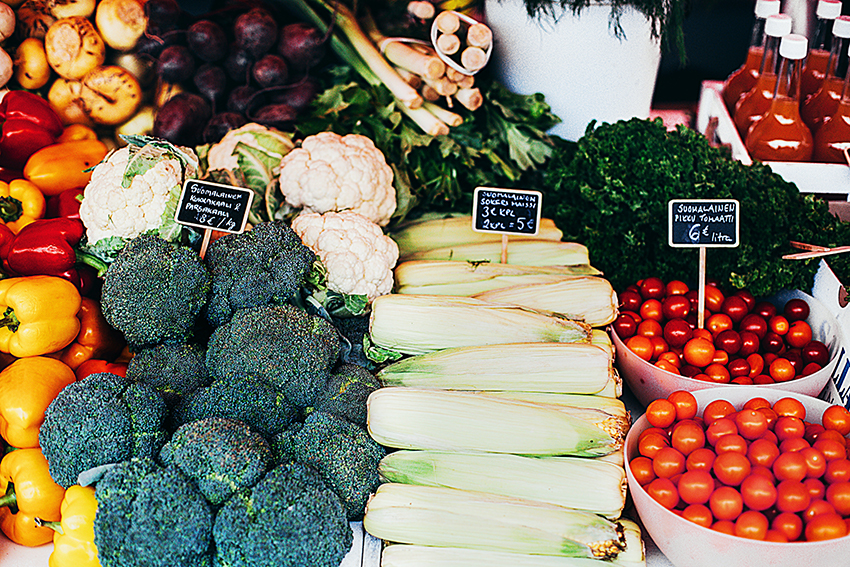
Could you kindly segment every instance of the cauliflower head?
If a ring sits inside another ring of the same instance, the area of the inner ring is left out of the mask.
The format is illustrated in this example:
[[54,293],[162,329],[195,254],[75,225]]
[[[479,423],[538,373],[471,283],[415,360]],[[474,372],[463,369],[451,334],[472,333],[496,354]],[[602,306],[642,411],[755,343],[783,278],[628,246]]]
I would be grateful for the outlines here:
[[106,260],[112,260],[128,241],[144,233],[155,234],[168,241],[178,241],[184,228],[173,219],[185,179],[197,178],[198,158],[192,149],[173,145],[162,140],[140,136],[131,139],[128,145],[113,152],[93,170],[91,180],[85,188],[80,208],[80,217],[86,228],[87,247]]
[[398,246],[378,225],[362,215],[352,211],[317,213],[302,211],[292,222],[291,227],[301,238],[303,243],[317,254],[326,269],[328,288],[342,294],[366,296],[370,302],[377,297],[389,293],[393,287],[393,271],[399,255]]
[[300,147],[285,155],[281,161],[280,190],[289,206],[317,213],[348,211],[359,213],[380,226],[386,226],[396,209],[396,196],[393,184],[393,172],[387,163],[385,157],[370,138],[357,134],[340,135],[332,132],[323,132],[305,138]]

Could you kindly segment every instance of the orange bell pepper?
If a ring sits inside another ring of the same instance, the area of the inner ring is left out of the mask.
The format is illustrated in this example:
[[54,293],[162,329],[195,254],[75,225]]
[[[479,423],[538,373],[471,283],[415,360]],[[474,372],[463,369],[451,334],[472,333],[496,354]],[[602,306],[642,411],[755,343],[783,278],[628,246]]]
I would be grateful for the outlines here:
[[24,177],[38,187],[44,195],[50,196],[57,195],[65,190],[85,186],[91,178],[91,168],[99,163],[107,154],[109,150],[102,141],[95,139],[80,139],[49,145],[35,152],[27,161],[23,171]]
[[37,356],[18,359],[0,373],[0,434],[9,445],[19,448],[34,448],[39,446],[39,429],[44,420],[45,410],[61,390],[75,380],[75,374],[67,365],[53,358]]
[[0,181],[0,220],[16,234],[25,226],[44,216],[46,209],[46,200],[44,195],[36,185],[24,179],[16,179],[8,183]]
[[69,124],[63,129],[62,134],[56,139],[57,143],[80,140],[85,140],[98,139],[97,133],[91,127],[81,124]]
[[[36,448],[14,450],[5,455],[0,463],[0,491],[5,495],[0,498],[0,529],[12,541],[21,545],[33,547],[48,543],[53,540],[53,531],[37,526],[35,518],[48,521],[59,521],[61,517],[61,506],[66,490],[54,482],[49,473],[48,464],[40,449]],[[12,512],[13,507],[18,511]]]
[[103,316],[99,301],[86,297],[82,297],[80,309],[77,315],[80,321],[80,330],[74,342],[67,346],[62,352],[60,359],[74,371],[85,361],[92,359],[112,360],[118,356],[126,343],[123,339],[123,335],[108,324]]
[[74,341],[79,332],[81,324],[76,315],[81,307],[81,296],[74,284],[60,277],[37,275],[0,280],[0,351],[19,357],[37,356],[59,351]]

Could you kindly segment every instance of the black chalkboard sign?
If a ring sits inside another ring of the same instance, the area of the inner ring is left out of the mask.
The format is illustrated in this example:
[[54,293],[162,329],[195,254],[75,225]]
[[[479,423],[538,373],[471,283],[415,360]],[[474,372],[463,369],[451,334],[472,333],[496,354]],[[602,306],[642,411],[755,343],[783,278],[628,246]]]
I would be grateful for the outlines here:
[[201,180],[189,180],[185,182],[175,216],[175,221],[181,224],[207,229],[235,233],[243,232],[254,193],[250,189],[214,183]]
[[682,199],[669,201],[669,245],[673,247],[737,247],[739,243],[739,229],[740,209],[738,201],[733,199]]
[[479,187],[474,190],[473,211],[473,230],[480,232],[489,232],[505,234],[534,235],[538,234],[542,202],[542,193],[537,191],[483,187]]

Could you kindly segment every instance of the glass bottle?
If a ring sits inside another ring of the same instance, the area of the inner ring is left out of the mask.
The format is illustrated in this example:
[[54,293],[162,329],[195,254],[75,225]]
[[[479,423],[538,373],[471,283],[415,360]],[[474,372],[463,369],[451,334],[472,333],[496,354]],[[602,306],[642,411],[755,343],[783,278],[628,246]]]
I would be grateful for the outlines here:
[[819,0],[816,10],[816,23],[812,42],[803,66],[803,73],[801,81],[801,100],[804,101],[818,89],[826,73],[827,63],[830,54],[833,25],[834,20],[842,13],[842,2],[838,0]]
[[800,82],[803,60],[806,56],[808,44],[807,38],[798,34],[788,34],[782,38],[779,51],[780,62],[775,91],[769,109],[762,118],[753,124],[746,137],[746,147],[752,159],[763,161],[810,161],[813,153],[813,138],[809,129],[801,119],[799,111]]
[[758,77],[755,86],[738,100],[733,116],[736,127],[743,141],[751,125],[756,121],[769,109],[776,85],[776,73],[780,59],[778,52],[781,37],[791,33],[792,21],[790,16],[783,14],[776,14],[767,18],[765,28],[766,40]]
[[[722,94],[724,102],[731,115],[741,95],[750,90],[755,85],[763,53],[765,38],[765,25],[768,17],[779,13],[781,0],[757,0],[755,7],[755,19],[752,30],[750,42],[745,62],[742,66],[729,75],[724,83]],[[840,4],[839,0],[820,0],[824,2],[836,2]]]
[[833,38],[823,81],[817,91],[802,102],[801,107],[801,116],[812,132],[816,131],[825,117],[834,114],[842,94],[844,72],[847,65],[847,47],[850,36],[850,16],[840,16],[835,20],[833,28]]
[[822,123],[814,135],[814,147],[813,160],[819,162],[848,164],[849,156],[845,156],[844,151],[850,149],[850,67],[844,79],[841,97],[836,111],[833,115],[825,117]]

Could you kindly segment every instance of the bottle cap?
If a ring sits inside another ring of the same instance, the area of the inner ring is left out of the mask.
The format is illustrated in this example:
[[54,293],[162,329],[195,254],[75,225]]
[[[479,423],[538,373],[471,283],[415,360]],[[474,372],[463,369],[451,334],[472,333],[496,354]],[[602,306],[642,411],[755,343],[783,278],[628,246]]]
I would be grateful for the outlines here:
[[839,0],[819,0],[816,11],[816,16],[821,19],[835,19],[841,14],[842,8],[842,2]]
[[[755,8],[755,16],[761,19],[765,19],[770,16],[779,13],[781,4],[780,0],[757,0]],[[839,13],[840,15],[841,4],[839,0],[820,0],[827,2],[837,2],[839,5]]]
[[792,19],[789,15],[783,14],[775,14],[767,18],[765,26],[765,34],[774,37],[781,37],[790,33],[792,26]]
[[833,36],[841,38],[850,38],[850,16],[840,16],[835,19],[833,26]]
[[779,52],[780,56],[788,59],[797,60],[802,59],[806,56],[808,49],[808,41],[806,37],[799,34],[788,34],[783,36],[780,43]]

